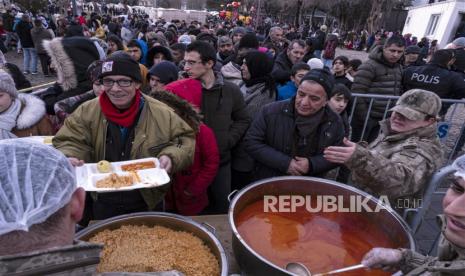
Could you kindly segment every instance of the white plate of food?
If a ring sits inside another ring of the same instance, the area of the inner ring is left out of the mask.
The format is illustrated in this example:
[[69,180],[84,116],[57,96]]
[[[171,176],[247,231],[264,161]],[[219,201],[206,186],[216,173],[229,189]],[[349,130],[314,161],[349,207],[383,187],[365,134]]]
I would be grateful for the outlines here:
[[136,160],[116,162],[101,161],[97,163],[86,164],[76,168],[76,175],[78,186],[83,187],[86,191],[103,192],[125,191],[144,188],[151,188],[161,186],[170,182],[170,178],[165,170],[160,168],[159,162],[157,158],[145,158]]
[[52,146],[52,140],[54,136],[27,136],[29,137],[15,138],[17,139],[21,139],[26,140],[31,142],[35,142]]

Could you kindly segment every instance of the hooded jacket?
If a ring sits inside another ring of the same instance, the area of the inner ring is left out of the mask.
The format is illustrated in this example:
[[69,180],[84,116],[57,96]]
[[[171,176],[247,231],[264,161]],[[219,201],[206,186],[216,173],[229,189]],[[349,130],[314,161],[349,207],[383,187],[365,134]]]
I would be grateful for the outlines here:
[[232,62],[229,62],[225,65],[221,67],[221,74],[222,74],[225,81],[228,81],[237,85],[238,86],[242,86],[243,84],[242,76],[240,68],[231,61]]
[[33,40],[37,53],[38,54],[46,54],[45,48],[43,46],[42,42],[45,40],[49,40],[53,39],[53,36],[51,32],[42,27],[36,28],[38,27],[34,27],[31,31],[32,40]]
[[54,107],[55,103],[61,100],[81,94],[85,93],[92,89],[92,83],[87,75],[87,69],[90,64],[96,60],[99,60],[100,56],[95,44],[91,40],[84,37],[72,37],[68,38],[58,38],[48,41],[44,41],[43,45],[56,68],[58,79],[54,86],[43,91],[38,94],[41,99],[45,101],[48,115],[54,115]]
[[167,193],[166,202],[168,210],[172,209],[183,215],[196,215],[202,211],[209,203],[208,198],[207,189],[216,176],[219,164],[219,154],[214,133],[211,129],[204,124],[200,122],[200,117],[188,102],[181,99],[190,100],[191,104],[200,105],[201,99],[201,85],[199,84],[197,88],[184,81],[194,81],[191,79],[186,79],[168,85],[166,89],[179,96],[175,96],[170,93],[164,92],[155,93],[154,97],[171,107],[196,131],[196,138],[194,158],[193,164],[175,175],[171,191]]
[[[398,96],[401,94],[402,74],[402,67],[399,63],[391,64],[384,59],[382,46],[378,46],[369,54],[369,59],[360,65],[351,88],[353,93],[391,95]],[[381,120],[383,117],[387,102],[386,100],[374,100],[370,117],[373,119]],[[364,118],[368,110],[370,99],[359,99],[355,112],[356,118]]]
[[45,103],[34,95],[26,94],[21,93],[17,95],[21,103],[21,109],[20,113],[17,118],[16,127],[12,131],[17,137],[40,136],[50,136],[55,134],[55,132],[50,121],[47,116],[45,108]]
[[136,41],[140,47],[142,53],[141,58],[138,62],[146,66],[147,65],[147,61],[148,47],[145,41],[138,39]]
[[428,126],[419,128],[403,133],[391,133],[389,120],[380,122],[381,127],[381,131],[377,138],[374,142],[367,146],[359,144],[351,157],[345,165],[352,171],[352,179],[356,186],[375,196],[387,195],[393,208],[396,209],[398,200],[406,199],[410,202],[421,196],[427,182],[434,172],[439,169],[442,164],[442,158],[443,154],[439,140],[436,133],[437,125],[435,123]]

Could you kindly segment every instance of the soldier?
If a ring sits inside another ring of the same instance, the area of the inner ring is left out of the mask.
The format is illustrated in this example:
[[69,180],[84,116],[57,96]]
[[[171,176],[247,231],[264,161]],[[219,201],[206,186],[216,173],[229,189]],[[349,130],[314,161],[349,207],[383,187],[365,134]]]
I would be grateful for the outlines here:
[[73,241],[75,232],[75,224],[81,219],[84,208],[85,191],[81,188],[77,188],[74,169],[68,160],[63,154],[49,146],[20,140],[11,139],[0,141],[0,196],[0,245],[0,275],[93,275],[99,262],[99,256],[102,246],[79,241]]
[[437,170],[442,163],[442,150],[436,134],[438,113],[441,108],[441,101],[435,93],[425,90],[413,89],[402,95],[392,109],[390,119],[380,122],[381,132],[375,141],[369,145],[356,144],[346,139],[344,141],[345,147],[329,147],[324,151],[324,156],[328,161],[346,165],[352,172],[353,183],[370,193],[376,196],[386,195],[389,199],[393,208],[399,211],[403,208],[417,207],[418,199],[431,175]]
[[405,276],[428,275],[465,275],[465,178],[465,171],[458,170],[455,174],[451,185],[443,199],[443,203],[444,215],[439,216],[438,222],[441,224],[441,234],[438,245],[438,252],[437,257],[420,255],[420,253],[407,249],[399,249],[375,248],[366,254],[362,261],[365,266],[371,268],[380,268],[393,271],[401,270]]

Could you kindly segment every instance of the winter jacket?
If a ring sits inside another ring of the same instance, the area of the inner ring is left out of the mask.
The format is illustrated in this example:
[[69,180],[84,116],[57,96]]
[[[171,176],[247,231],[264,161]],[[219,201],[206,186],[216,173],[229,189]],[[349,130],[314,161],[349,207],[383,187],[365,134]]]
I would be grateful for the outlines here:
[[284,51],[277,56],[274,65],[273,70],[271,74],[277,83],[283,84],[290,80],[291,74],[291,70],[293,65],[291,61],[289,59],[286,51]]
[[[166,199],[167,207],[172,208],[181,214],[189,216],[199,214],[209,203],[208,198],[207,189],[216,176],[218,169],[220,158],[216,142],[215,135],[211,129],[204,124],[201,124],[196,139],[194,158],[193,164],[188,168],[176,174],[173,184],[173,188],[174,194],[168,194]],[[173,203],[173,198],[175,199]]]
[[239,87],[243,85],[242,74],[239,66],[234,64],[232,61],[221,67],[221,73],[223,76],[224,81],[227,81],[235,84]]
[[277,99],[278,101],[290,99],[290,98],[294,97],[297,91],[297,88],[294,82],[290,80],[285,85],[281,86],[278,87],[278,95]]
[[46,54],[45,48],[43,47],[42,42],[45,40],[49,40],[53,39],[53,37],[52,33],[48,30],[42,27],[37,28],[35,26],[31,31],[31,36],[37,52],[37,54]]
[[21,43],[21,47],[26,48],[34,48],[34,45],[31,34],[32,25],[29,23],[22,20],[16,25],[16,33],[17,33]]
[[422,275],[439,276],[444,276],[465,275],[465,249],[459,247],[448,241],[444,235],[444,233],[446,226],[446,219],[443,215],[438,216],[438,222],[441,226],[441,233],[438,244],[438,257],[430,256],[426,256],[408,249],[402,249],[402,254],[403,260],[400,268],[405,276],[418,276]]
[[68,38],[58,38],[42,43],[45,49],[57,68],[58,81],[51,87],[38,93],[39,97],[46,102],[47,114],[54,115],[54,107],[55,103],[64,99],[82,94],[92,89],[92,83],[88,77],[87,73],[87,69],[90,64],[96,60],[99,60],[100,56],[96,46],[91,40],[83,37],[72,37]]
[[214,131],[217,142],[220,155],[220,165],[227,164],[231,158],[231,150],[240,140],[245,134],[252,120],[247,112],[243,96],[238,86],[230,82],[224,81],[221,74],[216,74],[215,84],[209,89],[203,87],[202,92],[202,113],[204,117],[204,123]]
[[324,45],[326,38],[326,33],[320,30],[317,30],[314,35],[315,39],[314,50],[322,50],[324,49]]
[[[247,113],[251,115],[257,114],[261,112],[263,107],[268,104],[274,102],[276,97],[276,90],[270,92],[263,81],[262,83],[258,83],[249,87],[243,86],[240,90],[245,90],[244,97]],[[232,169],[243,172],[249,172],[253,171],[254,167],[254,161],[247,152],[245,146],[244,140],[242,140],[234,149],[232,153]]]
[[96,96],[93,90],[91,90],[87,92],[79,95],[67,98],[57,102],[54,106],[54,109],[56,117],[58,117],[60,126],[63,124],[65,119],[78,107],[85,102],[93,99],[97,97]]
[[[194,154],[194,131],[167,106],[147,96],[143,96],[145,103],[135,128],[134,140],[132,144],[129,160],[166,155],[171,158],[173,166],[172,171],[177,172],[189,166],[192,162]],[[98,98],[80,105],[67,119],[53,140],[53,145],[67,156],[83,160],[87,163],[94,163],[105,159],[106,138],[109,124],[102,112]],[[156,204],[160,201],[163,195],[164,189],[152,188],[154,189],[141,189],[140,191],[150,210],[154,209]]]
[[334,76],[335,80],[335,83],[339,83],[344,85],[349,89],[351,89],[352,83],[353,82],[349,80],[346,75],[342,75],[344,76]]
[[[402,69],[400,63],[390,64],[383,59],[383,46],[378,46],[369,54],[369,59],[359,67],[352,85],[352,93],[371,94],[391,95],[398,96],[401,94],[401,89]],[[381,120],[385,112],[387,100],[374,100],[370,116],[372,119]],[[368,110],[370,99],[359,99],[357,102],[357,106],[355,112],[356,118],[364,118]]]
[[458,73],[451,71],[446,68],[436,64],[429,64],[422,66],[407,67],[403,73],[402,82],[404,91],[416,88],[427,90],[436,93],[440,98],[447,99],[460,99],[465,98],[465,81],[462,76]]
[[336,36],[334,35],[330,35],[327,41],[325,42],[324,47],[324,51],[323,58],[331,60],[335,58],[336,49],[338,44],[338,41]]
[[[272,103],[264,107],[261,112],[257,113],[253,122],[245,137],[246,149],[249,154],[254,158],[256,165],[254,176],[257,180],[265,178],[286,175],[290,162],[294,157],[293,152],[296,127],[294,109],[295,97],[288,100]],[[324,115],[316,131],[316,136],[317,154],[313,156],[306,156],[309,160],[311,169],[307,175],[314,176],[319,176],[336,167],[338,165],[328,162],[323,156],[323,152],[326,147],[334,145],[341,145],[344,137],[344,127],[340,117],[328,107],[324,107]]]
[[377,196],[385,195],[389,198],[392,207],[396,209],[397,201],[405,199],[412,203],[414,199],[421,197],[426,184],[434,172],[439,169],[442,164],[442,158],[443,154],[440,143],[436,135],[437,124],[435,123],[426,127],[419,128],[403,133],[391,133],[389,120],[380,122],[381,127],[381,131],[376,140],[366,147],[361,144],[357,145],[355,151],[349,160],[345,164],[352,172],[352,178],[353,182],[356,186],[365,190],[370,194]]
[[125,26],[124,25],[121,29],[121,37],[125,45],[126,45],[132,40],[134,35],[132,31],[129,28]]
[[17,118],[17,122],[16,126],[12,131],[17,137],[40,136],[51,136],[55,134],[55,132],[50,121],[47,116],[45,108],[45,103],[35,96],[28,94],[19,94],[18,98],[21,102],[21,111]]

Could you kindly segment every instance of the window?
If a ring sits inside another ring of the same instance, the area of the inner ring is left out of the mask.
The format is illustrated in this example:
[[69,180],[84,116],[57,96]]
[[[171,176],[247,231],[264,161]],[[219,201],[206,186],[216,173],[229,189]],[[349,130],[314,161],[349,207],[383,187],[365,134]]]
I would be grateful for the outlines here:
[[440,15],[441,14],[432,14],[430,18],[427,29],[425,36],[429,36],[434,35],[435,32],[439,21]]

